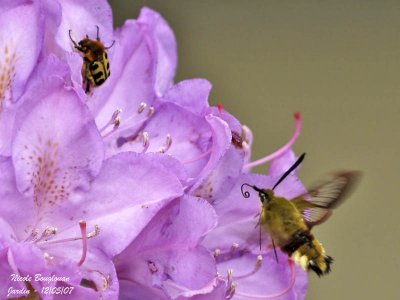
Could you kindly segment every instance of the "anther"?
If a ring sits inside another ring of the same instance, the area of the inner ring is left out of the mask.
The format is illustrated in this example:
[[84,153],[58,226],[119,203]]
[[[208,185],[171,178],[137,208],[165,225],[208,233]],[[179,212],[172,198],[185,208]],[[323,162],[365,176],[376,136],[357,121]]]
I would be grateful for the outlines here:
[[143,148],[142,153],[144,153],[148,150],[150,142],[149,141],[149,136],[148,132],[144,132],[142,133],[143,141]]
[[236,250],[239,246],[239,244],[237,243],[233,243],[231,247],[231,250],[232,252]]
[[227,270],[227,279],[228,285],[231,285],[233,280],[233,268],[232,270],[231,268]]
[[166,141],[164,146],[162,146],[159,150],[159,152],[164,153],[169,149],[172,143],[172,139],[170,134],[168,133],[166,137]]
[[105,136],[109,135],[109,134],[119,127],[119,126],[121,122],[120,114],[122,113],[122,109],[118,109],[116,110],[115,110],[110,119],[100,130],[101,133],[105,131],[110,125],[114,125],[113,130],[112,129],[110,133],[109,131]]
[[44,237],[47,237],[51,235],[55,235],[56,234],[58,229],[55,227],[49,226],[51,227],[47,227],[44,232]]
[[146,116],[150,117],[154,114],[155,110],[154,106],[151,105],[149,108],[148,115]]
[[213,256],[214,254],[214,258],[216,258],[220,256],[221,254],[221,250],[219,249],[215,249],[214,252]]
[[262,259],[263,261],[262,255],[258,255],[256,261],[255,265],[253,269],[253,270],[246,274],[238,276],[233,277],[237,280],[241,279],[246,278],[253,275],[261,268],[262,264]]
[[57,232],[57,228],[55,227],[50,226],[45,229],[39,238],[31,240],[35,243],[40,242],[44,239],[48,238],[48,237],[56,234]]
[[90,238],[96,237],[95,236],[99,235],[100,231],[100,227],[96,224],[94,225],[95,229],[94,231],[88,233],[87,236],[88,240]]
[[139,114],[143,112],[147,106],[148,105],[144,102],[141,102],[139,106],[137,111]]
[[233,282],[233,271],[232,269],[228,269],[227,272],[227,284],[228,288],[226,294],[226,298],[229,299],[234,295],[236,288],[236,284],[237,283]]
[[50,253],[44,252],[44,257],[45,259],[50,261],[54,259],[54,257],[50,255],[48,254]]
[[263,259],[262,255],[259,255],[257,256],[256,267],[261,267]]
[[243,125],[242,128],[242,137],[243,141],[247,143],[247,144],[251,144],[253,139],[253,136],[251,131],[249,127],[245,125]]
[[225,299],[232,299],[232,298],[234,295],[236,291],[237,283],[235,282],[233,282],[229,287],[225,295]]

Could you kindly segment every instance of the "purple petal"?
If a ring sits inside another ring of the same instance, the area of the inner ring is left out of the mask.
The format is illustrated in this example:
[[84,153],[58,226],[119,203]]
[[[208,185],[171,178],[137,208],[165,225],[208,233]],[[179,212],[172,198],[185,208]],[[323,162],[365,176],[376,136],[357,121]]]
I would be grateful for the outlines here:
[[8,250],[8,248],[2,248],[0,245],[0,283],[1,281],[0,288],[0,296],[3,300],[7,298],[9,288],[12,287],[16,289],[22,289],[24,286],[19,283],[15,284],[12,280],[11,282],[10,274],[13,274],[13,270],[10,267],[7,256]]
[[206,201],[186,196],[172,203],[160,212],[133,243],[120,255],[115,259],[119,276],[147,287],[161,288],[173,298],[192,290],[200,289],[209,284],[216,277],[214,260],[208,251],[197,245],[197,241],[214,227],[216,223],[216,216],[212,207]]
[[[196,176],[204,166],[207,157],[200,159],[195,159],[206,152],[210,142],[211,136],[210,126],[207,121],[203,118],[194,114],[187,110],[171,103],[163,103],[159,106],[157,106],[154,114],[139,132],[147,132],[149,137],[149,147],[146,152],[158,152],[162,147],[166,147],[168,134],[171,140],[170,147],[165,151],[184,164],[190,177]],[[111,144],[108,149],[112,153],[116,151],[128,151],[143,152],[143,142],[139,134],[135,134],[125,135],[120,136],[119,141],[125,138],[125,140],[129,139],[129,142],[125,142],[121,148],[115,148],[115,142],[111,142]],[[116,139],[112,137],[112,141]]]
[[15,234],[14,231],[10,225],[5,219],[1,218],[0,219],[0,224],[1,228],[0,233],[0,250],[5,248],[7,247],[16,240]]
[[[228,126],[224,121],[217,117],[212,115],[207,115],[206,118],[207,121],[211,127],[212,135],[212,142],[210,155],[206,165],[197,176],[196,181],[191,188],[190,193],[195,194],[198,189],[208,189],[208,192],[211,193],[214,187],[207,185],[207,180],[212,176],[215,169],[230,147],[232,137],[231,132]],[[240,160],[238,162],[240,165]]]
[[[0,218],[2,218],[8,222],[14,230],[15,234],[18,238],[20,240],[26,237],[26,233],[32,230],[31,226],[35,221],[35,209],[33,201],[30,201],[22,196],[17,189],[15,179],[14,169],[10,158],[0,162],[0,197],[1,201],[0,212]],[[2,229],[5,226],[0,226]]]
[[120,277],[120,291],[119,300],[137,300],[150,299],[165,300],[171,299],[164,294],[160,289],[153,288],[150,286],[145,286],[139,283],[124,279]]
[[192,79],[190,80],[185,80],[175,85],[166,92],[165,95],[160,98],[161,101],[171,102],[176,104],[190,111],[195,114],[200,115],[204,115],[209,107],[208,100],[209,95],[212,87],[210,82],[204,79]]
[[95,40],[97,36],[97,26],[99,26],[99,33],[101,41],[106,45],[111,44],[113,39],[113,34],[112,13],[111,8],[107,1],[103,0],[87,0],[85,1],[73,0],[62,1],[58,1],[59,7],[57,7],[51,2],[46,3],[47,9],[56,14],[57,10],[61,9],[61,20],[55,38],[55,42],[66,51],[75,51],[71,42],[69,35],[69,30],[71,30],[73,38],[78,42],[87,36]]
[[173,199],[182,195],[182,187],[177,177],[166,169],[151,157],[130,153],[124,153],[115,156],[105,161],[99,174],[88,192],[82,192],[76,191],[55,216],[58,216],[53,221],[61,228],[71,228],[62,232],[66,236],[74,236],[79,235],[78,228],[75,224],[80,220],[86,220],[89,229],[96,225],[100,226],[100,235],[88,241],[90,245],[98,248],[111,257],[121,252],[141,231],[160,209]]
[[177,47],[175,37],[173,31],[159,13],[146,7],[141,10],[138,22],[150,37],[155,45],[152,45],[153,52],[155,53],[157,64],[155,91],[157,96],[161,96],[173,83],[173,78],[175,75],[177,63]]
[[220,274],[227,274],[228,269],[232,270],[233,276],[232,281],[237,284],[235,291],[234,299],[265,298],[290,300],[295,299],[304,299],[307,291],[307,273],[298,266],[294,266],[294,262],[289,263],[287,256],[283,254],[278,256],[279,262],[276,262],[274,254],[270,253],[269,255],[263,255],[261,266],[257,265],[257,255],[251,254],[246,254],[238,258],[218,263],[218,270]]
[[149,45],[150,41],[146,33],[136,21],[128,20],[122,27],[115,32],[115,38],[116,42],[112,48],[113,54],[110,58],[111,75],[101,87],[95,89],[88,104],[91,110],[96,117],[96,122],[101,129],[109,120],[114,111],[118,109],[122,109],[121,118],[123,123],[135,114],[141,102],[145,102],[150,106],[154,98],[155,67],[156,63],[151,47]]
[[[15,5],[3,7],[0,14],[0,47],[2,55],[0,61],[0,113],[11,102],[17,101],[22,94],[26,83],[37,61],[41,49],[41,45],[43,34],[43,17],[40,13],[38,3],[28,2],[19,2]],[[29,45],[29,52],[25,47],[21,47],[21,45]]]
[[214,201],[218,201],[226,197],[232,189],[235,184],[238,177],[240,176],[244,161],[244,152],[236,150],[234,146],[231,146],[230,148],[218,162],[210,173],[205,176],[200,178],[195,188],[191,190],[191,193],[199,197],[207,199],[210,203],[214,203]]
[[97,174],[101,166],[103,155],[103,148],[101,138],[90,115],[74,91],[64,89],[56,82],[49,84],[45,89],[47,93],[46,97],[33,93],[29,96],[37,102],[30,107],[31,111],[25,115],[18,127],[13,147],[13,162],[15,167],[18,189],[26,195],[34,196],[35,204],[39,210],[47,210],[52,206],[66,199],[73,189],[78,187],[85,188],[90,180]]
[[[9,156],[11,154],[11,150],[13,135],[13,129],[15,121],[20,124],[21,120],[21,114],[19,115],[20,119],[15,120],[16,112],[26,111],[26,113],[30,112],[32,101],[35,105],[37,98],[46,97],[48,90],[42,88],[48,85],[48,82],[59,82],[61,81],[68,82],[70,75],[68,65],[52,54],[51,54],[39,63],[31,74],[31,77],[26,86],[25,92],[18,102],[11,103],[2,113],[0,109],[0,154]],[[32,100],[32,96],[36,96],[36,99]],[[28,101],[28,105],[24,103]]]

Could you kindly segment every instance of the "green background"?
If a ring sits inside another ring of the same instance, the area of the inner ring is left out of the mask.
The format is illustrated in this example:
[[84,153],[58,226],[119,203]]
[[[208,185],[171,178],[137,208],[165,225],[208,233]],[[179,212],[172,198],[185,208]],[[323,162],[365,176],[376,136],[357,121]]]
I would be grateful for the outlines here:
[[[400,1],[172,1],[121,1],[110,1],[114,11],[115,26],[122,25],[124,19],[137,17],[141,6],[146,5],[159,11],[168,21],[175,32],[178,41],[179,63],[176,80],[198,77],[208,78],[214,86],[210,100],[212,104],[223,103],[226,109],[251,128],[254,134],[253,159],[264,156],[287,142],[294,130],[293,112],[300,111],[304,121],[302,134],[294,147],[297,153],[308,152],[300,174],[302,181],[309,185],[331,171],[343,169],[363,170],[364,174],[361,184],[349,200],[336,210],[330,221],[312,230],[335,260],[332,273],[321,279],[311,273],[308,299],[400,299],[400,179],[400,165],[398,156],[400,152],[400,102]],[[258,172],[267,171],[264,165]]]

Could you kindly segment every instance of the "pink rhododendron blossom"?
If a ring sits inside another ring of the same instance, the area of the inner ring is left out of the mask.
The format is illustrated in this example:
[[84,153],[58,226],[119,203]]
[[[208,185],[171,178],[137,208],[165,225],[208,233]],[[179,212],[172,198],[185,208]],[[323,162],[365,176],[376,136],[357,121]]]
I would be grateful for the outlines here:
[[[292,147],[301,132],[301,117],[296,113],[296,130],[287,144],[272,154],[251,163],[252,132],[222,106],[213,107],[208,103],[212,84],[208,80],[196,78],[174,83],[177,60],[177,44],[172,30],[160,14],[144,7],[136,20],[128,20],[119,28],[113,29],[111,8],[106,1],[48,0],[22,1],[0,1],[0,98],[0,299],[16,298],[20,295],[10,293],[10,288],[24,290],[44,299],[269,299],[304,299],[307,287],[307,274],[278,249],[276,258],[267,233],[257,227],[260,204],[256,192],[245,200],[240,189],[244,183],[270,188],[295,160]],[[103,84],[86,90],[84,53],[75,47],[86,37],[102,43],[107,53],[104,63],[110,63],[110,74]],[[276,188],[275,193],[289,198],[304,193],[305,189],[294,171]],[[265,175],[250,173],[252,167],[271,161],[269,172]],[[45,293],[46,288],[73,288],[70,294]],[[38,274],[55,280],[28,280]]]

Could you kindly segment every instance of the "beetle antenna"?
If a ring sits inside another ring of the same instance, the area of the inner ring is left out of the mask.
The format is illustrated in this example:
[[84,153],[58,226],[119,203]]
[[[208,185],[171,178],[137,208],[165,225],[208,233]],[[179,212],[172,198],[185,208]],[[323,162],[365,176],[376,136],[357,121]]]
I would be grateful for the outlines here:
[[288,175],[300,165],[303,160],[305,156],[305,153],[303,153],[291,167],[285,172],[274,186],[272,189],[273,191]]
[[115,40],[113,40],[112,44],[110,46],[106,47],[105,48],[105,49],[109,49],[115,44]]
[[99,27],[100,26],[96,25],[97,30],[97,34],[96,37],[97,41],[100,41],[99,32]]
[[69,35],[70,39],[74,45],[76,49],[78,47],[77,43],[73,40],[71,34],[72,30],[70,28],[69,33]]

